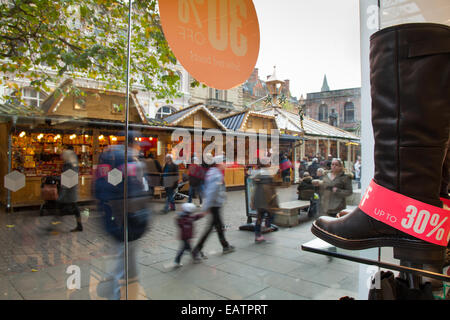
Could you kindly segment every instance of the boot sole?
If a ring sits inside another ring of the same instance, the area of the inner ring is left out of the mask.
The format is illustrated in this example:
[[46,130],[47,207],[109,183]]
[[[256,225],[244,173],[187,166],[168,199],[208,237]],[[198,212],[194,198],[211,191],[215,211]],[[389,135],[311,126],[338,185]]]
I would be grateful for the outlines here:
[[419,240],[401,238],[383,237],[360,239],[347,239],[330,233],[317,226],[314,221],[311,228],[312,233],[319,238],[337,247],[348,250],[361,250],[380,247],[393,247],[393,254],[395,259],[422,264],[430,264],[443,263],[445,251],[446,248]]

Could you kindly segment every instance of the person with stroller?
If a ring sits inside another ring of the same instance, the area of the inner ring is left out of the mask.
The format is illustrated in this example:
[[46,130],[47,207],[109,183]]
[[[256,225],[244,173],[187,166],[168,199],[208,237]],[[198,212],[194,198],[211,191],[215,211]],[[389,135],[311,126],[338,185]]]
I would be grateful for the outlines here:
[[[77,203],[78,199],[78,182],[75,186],[69,187],[64,185],[64,183],[61,183],[60,192],[59,191],[58,201],[61,215],[64,215],[68,213],[75,215],[76,221],[76,227],[70,231],[73,232],[78,232],[83,231],[83,229],[80,211]],[[67,149],[62,152],[61,158],[63,160],[62,173],[63,176],[69,169],[77,173],[78,173],[79,169],[78,164],[78,159],[76,154],[73,150],[73,146],[68,146]]]
[[178,165],[174,163],[173,158],[171,154],[166,154],[166,162],[163,169],[163,183],[165,188],[166,194],[166,201],[165,206],[162,212],[164,214],[168,213],[170,209],[170,211],[175,211],[175,189],[177,188],[179,177],[179,170]]
[[196,208],[195,204],[189,203],[182,203],[182,211],[178,215],[176,219],[176,223],[179,228],[181,244],[181,247],[177,254],[174,262],[176,267],[182,267],[181,260],[183,253],[187,250],[192,252],[191,245],[191,240],[193,236],[194,230],[194,222],[199,219],[200,219],[208,213],[206,212],[199,213],[194,215]]

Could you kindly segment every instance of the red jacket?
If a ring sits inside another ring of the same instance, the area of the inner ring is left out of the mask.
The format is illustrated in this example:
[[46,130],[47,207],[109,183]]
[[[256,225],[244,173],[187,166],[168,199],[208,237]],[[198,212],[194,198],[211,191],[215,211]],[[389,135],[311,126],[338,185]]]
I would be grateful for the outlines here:
[[193,236],[193,222],[203,217],[201,213],[194,215],[183,213],[182,213],[176,218],[177,222],[178,227],[179,225],[180,231],[180,239],[183,240],[188,240],[192,238]]

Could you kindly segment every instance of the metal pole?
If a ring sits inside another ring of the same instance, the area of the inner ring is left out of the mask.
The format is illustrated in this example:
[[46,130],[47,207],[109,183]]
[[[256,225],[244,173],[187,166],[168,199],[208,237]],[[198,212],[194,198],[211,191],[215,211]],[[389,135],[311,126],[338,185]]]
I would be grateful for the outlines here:
[[129,131],[128,133],[129,119],[129,109],[130,77],[130,70],[131,48],[131,36],[132,14],[132,0],[129,0],[128,21],[128,32],[127,49],[126,92],[126,99],[125,122],[125,150],[124,155],[125,159],[124,174],[124,210],[123,214],[124,228],[124,256],[125,264],[124,262],[125,272],[125,297],[128,301],[128,235],[128,225],[127,221],[128,209],[128,146],[128,139]]

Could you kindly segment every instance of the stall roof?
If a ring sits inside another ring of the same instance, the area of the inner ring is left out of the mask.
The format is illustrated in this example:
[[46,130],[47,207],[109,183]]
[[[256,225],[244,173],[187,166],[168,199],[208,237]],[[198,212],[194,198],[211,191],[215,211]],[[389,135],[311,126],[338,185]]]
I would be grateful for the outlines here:
[[247,122],[245,121],[246,118],[251,115],[264,118],[275,119],[273,116],[254,111],[248,110],[244,111],[242,111],[234,114],[223,117],[219,120],[229,129],[235,131],[242,129],[243,123]]
[[[361,139],[359,137],[349,132],[339,128],[335,127],[323,122],[305,116],[303,121],[303,125],[304,131],[305,136],[318,136],[330,138],[336,138],[355,141],[359,141]],[[279,108],[269,108],[260,112],[262,113],[276,116],[276,120],[279,127],[281,129],[292,131],[302,132],[299,115],[283,109]]]
[[227,129],[221,121],[204,105],[200,103],[199,104],[195,104],[188,107],[180,110],[162,119],[167,123],[172,126],[175,126],[181,122],[195,113],[202,110],[203,111],[211,118],[211,120],[215,122],[222,130],[227,131]]
[[[70,78],[62,82],[58,87],[58,89],[53,91],[42,103],[41,108],[45,114],[49,114],[52,112],[54,112],[67,96],[63,92],[69,87],[74,84],[74,80]],[[142,123],[148,123],[150,124],[141,105],[136,97],[135,93],[130,93],[130,96],[133,103],[129,106],[135,107]],[[107,93],[126,97],[125,96],[125,92],[117,91],[103,89],[99,88],[88,88],[81,84],[78,87],[87,90],[91,90],[98,91],[101,93]]]
[[263,114],[274,116],[278,129],[283,130],[287,130],[293,132],[303,133],[304,131],[301,127],[299,118],[295,119],[295,118],[290,116],[289,114],[296,115],[285,110],[280,108],[269,108],[259,112]]
[[15,105],[7,103],[3,103],[5,104],[0,104],[0,115],[6,115],[11,116],[15,115],[26,116],[34,116],[43,115],[43,112],[39,109],[37,109],[33,107],[29,107],[22,105]]

